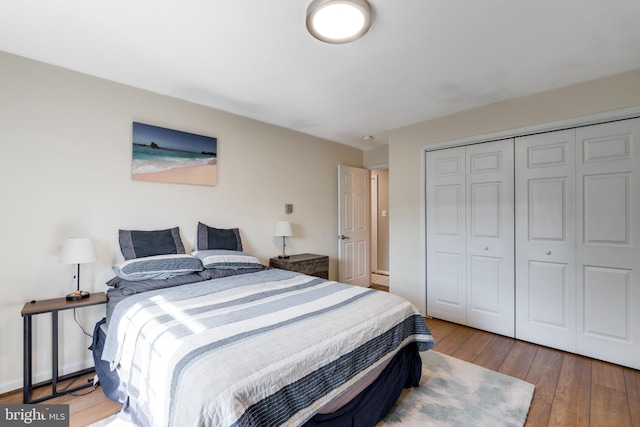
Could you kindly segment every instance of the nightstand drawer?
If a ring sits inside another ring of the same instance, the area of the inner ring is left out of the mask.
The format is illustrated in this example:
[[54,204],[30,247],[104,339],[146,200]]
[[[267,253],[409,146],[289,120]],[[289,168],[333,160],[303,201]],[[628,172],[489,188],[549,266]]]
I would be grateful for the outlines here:
[[284,259],[276,257],[270,258],[270,267],[293,271],[326,279],[328,279],[329,263],[329,257],[327,256],[312,254],[300,254],[296,255],[292,255],[288,258]]

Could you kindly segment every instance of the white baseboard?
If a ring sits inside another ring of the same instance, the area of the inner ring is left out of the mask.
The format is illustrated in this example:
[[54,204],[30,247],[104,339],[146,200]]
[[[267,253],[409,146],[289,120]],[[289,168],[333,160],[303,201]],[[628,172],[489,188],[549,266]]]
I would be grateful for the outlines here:
[[[64,367],[59,368],[59,376],[77,372],[93,367],[94,363],[92,358],[88,358],[83,361],[63,366]],[[0,394],[2,394],[15,391],[23,388],[23,383],[22,372],[20,377],[0,384]],[[47,371],[43,373],[34,373],[33,378],[33,384],[49,380],[51,379],[51,371]]]

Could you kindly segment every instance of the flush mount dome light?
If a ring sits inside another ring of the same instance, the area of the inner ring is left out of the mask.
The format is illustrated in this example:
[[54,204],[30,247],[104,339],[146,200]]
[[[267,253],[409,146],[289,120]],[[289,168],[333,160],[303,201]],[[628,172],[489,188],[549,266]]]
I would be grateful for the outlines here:
[[365,0],[313,0],[307,10],[306,26],[309,32],[316,38],[324,42],[337,44],[346,43],[356,40],[364,35],[369,29],[371,25],[371,9],[369,3]]

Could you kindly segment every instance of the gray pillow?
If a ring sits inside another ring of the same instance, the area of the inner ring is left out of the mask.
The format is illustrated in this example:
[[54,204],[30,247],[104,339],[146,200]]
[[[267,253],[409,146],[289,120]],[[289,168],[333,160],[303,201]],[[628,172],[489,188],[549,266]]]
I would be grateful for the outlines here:
[[168,279],[176,276],[189,274],[203,270],[202,262],[196,257],[186,254],[170,254],[168,255],[159,255],[128,260],[115,265],[112,268],[115,274],[120,278],[132,281],[137,281],[153,279]]
[[212,250],[219,249],[237,251],[243,251],[239,228],[225,229],[219,229],[212,227],[210,227],[200,222],[199,221],[197,231],[197,250]]
[[200,259],[205,269],[250,269],[261,268],[262,266],[256,257],[241,251],[223,250],[206,250],[202,251],[195,251],[191,254]]
[[133,230],[119,230],[119,241],[122,253],[126,260],[157,255],[176,254],[185,254],[186,252],[180,237],[179,228],[175,227],[170,229],[162,230],[145,231]]

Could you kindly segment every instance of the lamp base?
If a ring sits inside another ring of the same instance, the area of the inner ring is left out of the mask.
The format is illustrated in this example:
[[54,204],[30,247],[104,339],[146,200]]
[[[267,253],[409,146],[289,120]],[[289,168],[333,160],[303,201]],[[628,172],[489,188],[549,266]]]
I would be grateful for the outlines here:
[[71,293],[66,296],[66,300],[70,301],[74,301],[90,297],[90,293],[85,291],[78,290]]
[[284,254],[278,255],[279,260],[280,259],[286,259],[290,258],[289,255],[285,254],[287,253],[282,253]]

